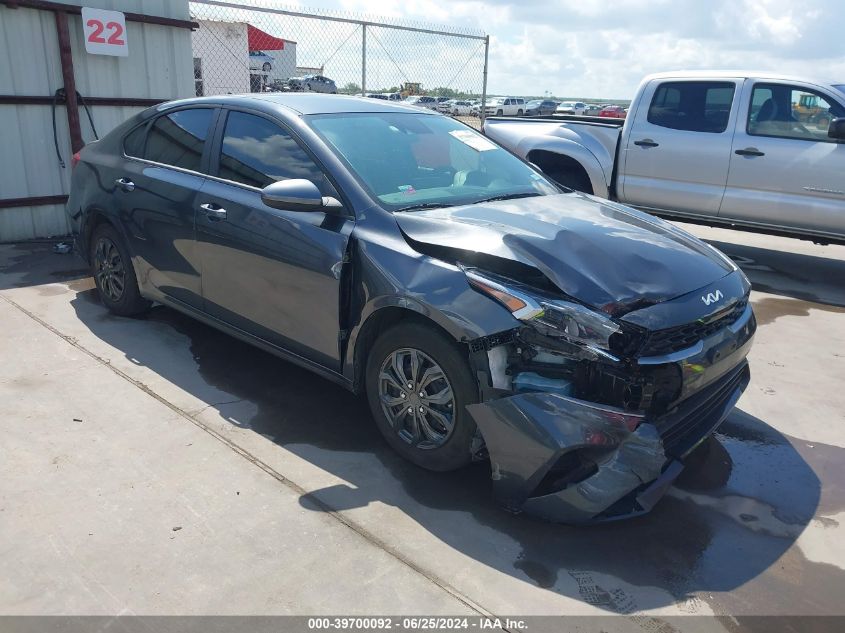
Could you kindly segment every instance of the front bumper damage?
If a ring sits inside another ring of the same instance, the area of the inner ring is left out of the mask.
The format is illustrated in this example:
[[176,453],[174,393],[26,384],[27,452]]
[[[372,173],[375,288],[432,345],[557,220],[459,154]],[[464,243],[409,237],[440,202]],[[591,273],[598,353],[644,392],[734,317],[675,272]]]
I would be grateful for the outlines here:
[[483,437],[491,463],[494,496],[509,511],[528,513],[555,522],[579,524],[620,519],[648,512],[682,471],[684,458],[724,421],[750,382],[750,372],[746,359],[756,326],[750,306],[734,324],[700,342],[690,354],[665,357],[663,365],[683,376],[678,399],[663,411],[638,411],[586,401],[566,394],[538,391],[506,394],[466,407]]
[[705,392],[696,395],[674,412],[658,419],[636,418],[625,412],[551,393],[526,393],[468,406],[469,411],[484,437],[491,462],[494,493],[501,505],[512,511],[523,511],[554,522],[583,523],[625,518],[649,511],[683,469],[683,459],[727,417],[751,379],[747,363],[743,361],[740,366]]

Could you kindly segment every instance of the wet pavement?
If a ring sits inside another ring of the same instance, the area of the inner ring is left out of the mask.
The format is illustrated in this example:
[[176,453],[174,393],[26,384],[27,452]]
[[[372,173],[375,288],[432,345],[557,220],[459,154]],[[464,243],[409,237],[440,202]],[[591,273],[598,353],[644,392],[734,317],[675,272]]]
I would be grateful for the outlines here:
[[[755,287],[752,299],[760,328],[752,357],[752,385],[717,434],[695,452],[675,486],[648,516],[580,529],[507,514],[492,503],[488,465],[481,463],[455,473],[429,473],[407,463],[390,451],[371,421],[365,401],[324,380],[161,305],[137,320],[115,317],[106,312],[78,258],[50,253],[50,243],[0,247],[0,292],[24,310],[140,380],[148,388],[252,454],[258,455],[302,489],[298,504],[311,513],[338,513],[425,573],[448,581],[452,588],[489,611],[511,613],[518,604],[530,613],[642,613],[742,615],[845,615],[845,549],[843,543],[845,512],[845,295],[845,246],[820,247],[800,242],[721,230],[685,227],[712,241],[743,268]],[[743,631],[741,620],[727,628]]]

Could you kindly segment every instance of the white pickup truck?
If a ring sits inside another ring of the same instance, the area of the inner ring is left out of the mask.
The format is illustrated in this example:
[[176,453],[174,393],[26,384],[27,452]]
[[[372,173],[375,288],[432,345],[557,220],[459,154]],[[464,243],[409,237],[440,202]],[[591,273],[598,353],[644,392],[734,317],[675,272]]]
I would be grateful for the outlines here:
[[567,187],[619,201],[661,216],[807,238],[823,243],[845,241],[845,83],[835,84],[770,74],[723,72],[667,73],[647,76],[639,87],[625,122],[605,119],[562,116],[528,119],[488,118],[482,128],[489,137],[529,161]]

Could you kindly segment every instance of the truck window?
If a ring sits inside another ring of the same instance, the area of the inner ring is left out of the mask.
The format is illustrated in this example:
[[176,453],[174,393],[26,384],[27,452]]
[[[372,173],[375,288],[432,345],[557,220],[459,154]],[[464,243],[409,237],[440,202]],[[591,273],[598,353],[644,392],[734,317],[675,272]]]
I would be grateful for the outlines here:
[[768,136],[803,140],[837,142],[826,135],[832,119],[845,116],[845,108],[829,98],[809,89],[783,84],[754,84],[746,128],[748,135]]
[[663,127],[679,130],[713,133],[721,133],[726,131],[735,89],[734,82],[689,81],[687,82],[667,82],[660,85],[655,92],[650,105],[647,118],[648,122]]

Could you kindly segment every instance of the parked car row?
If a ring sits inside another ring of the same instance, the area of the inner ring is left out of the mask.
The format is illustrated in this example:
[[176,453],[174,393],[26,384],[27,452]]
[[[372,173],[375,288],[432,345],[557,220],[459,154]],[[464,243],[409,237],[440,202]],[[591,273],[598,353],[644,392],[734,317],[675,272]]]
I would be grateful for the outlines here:
[[481,101],[477,99],[453,99],[443,96],[437,97],[422,95],[412,95],[403,100],[405,104],[427,109],[454,116],[469,116],[477,113],[480,106]]

